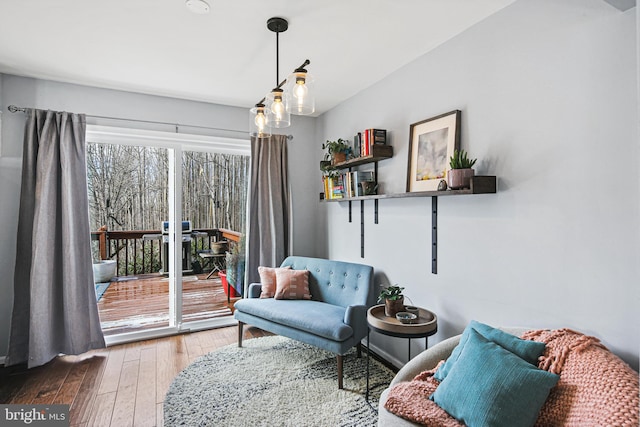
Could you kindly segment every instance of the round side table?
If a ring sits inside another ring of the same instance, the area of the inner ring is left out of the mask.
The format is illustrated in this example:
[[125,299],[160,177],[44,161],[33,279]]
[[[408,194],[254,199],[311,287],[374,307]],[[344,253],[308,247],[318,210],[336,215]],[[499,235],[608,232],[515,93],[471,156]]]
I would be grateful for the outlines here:
[[383,304],[373,306],[368,310],[367,315],[368,330],[367,331],[367,344],[368,348],[367,355],[367,374],[366,399],[368,402],[369,390],[369,361],[370,343],[369,339],[371,330],[389,336],[408,339],[408,360],[411,360],[411,338],[425,338],[425,350],[428,346],[428,337],[434,335],[437,331],[437,316],[432,312],[423,308],[419,308],[419,313],[418,318],[414,323],[406,324],[402,323],[394,317],[387,317],[385,314],[385,306]]

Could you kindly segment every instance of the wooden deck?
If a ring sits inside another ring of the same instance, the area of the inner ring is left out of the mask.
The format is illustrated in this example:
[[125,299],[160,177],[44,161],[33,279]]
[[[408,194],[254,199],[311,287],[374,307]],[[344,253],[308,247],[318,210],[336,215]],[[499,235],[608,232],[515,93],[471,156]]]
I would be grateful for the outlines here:
[[[169,326],[169,282],[167,277],[157,274],[153,275],[120,277],[117,281],[111,282],[98,304],[102,328],[105,335],[109,335],[137,331],[165,326]],[[183,276],[183,322],[208,319],[231,315],[235,299],[231,299],[231,303],[227,303],[227,297],[222,287],[220,278],[216,275],[206,280],[207,274]]]

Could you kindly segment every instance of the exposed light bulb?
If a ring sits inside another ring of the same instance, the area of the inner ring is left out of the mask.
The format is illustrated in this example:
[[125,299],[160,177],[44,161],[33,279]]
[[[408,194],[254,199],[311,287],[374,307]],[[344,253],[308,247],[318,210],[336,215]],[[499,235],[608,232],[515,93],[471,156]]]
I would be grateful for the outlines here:
[[304,103],[304,99],[308,94],[308,89],[303,80],[302,83],[298,82],[296,82],[295,89],[294,87],[293,93],[294,99],[295,97],[298,102],[298,104],[302,104]]
[[265,115],[263,110],[257,113],[255,118],[254,120],[256,125],[261,133],[263,132],[267,122],[267,119]]
[[249,111],[253,114],[250,117],[250,133],[252,136],[263,137],[271,135],[270,130],[270,120],[267,115],[268,109],[266,109],[265,105],[260,102],[256,106]]
[[[290,95],[290,102],[286,106],[288,112],[292,114],[301,115],[307,115],[312,114],[315,110],[315,103],[313,93],[313,79],[304,68],[299,67],[289,76],[287,80],[289,83],[288,88],[288,92]],[[307,64],[306,60],[303,66]]]
[[283,114],[285,110],[285,107],[283,103],[281,98],[277,97],[276,97],[271,107],[272,110],[275,115],[277,120],[281,120]]

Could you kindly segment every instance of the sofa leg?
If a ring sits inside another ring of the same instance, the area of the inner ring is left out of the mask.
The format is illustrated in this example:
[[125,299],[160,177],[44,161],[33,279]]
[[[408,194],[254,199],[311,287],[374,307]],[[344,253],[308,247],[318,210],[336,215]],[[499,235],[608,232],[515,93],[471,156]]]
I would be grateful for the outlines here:
[[338,383],[338,387],[339,389],[343,389],[343,356],[341,355],[337,355],[337,363]]
[[242,347],[243,331],[243,327],[244,323],[242,322],[238,322],[238,347]]
[[362,343],[360,342],[359,341],[356,347],[357,349],[357,358],[361,358],[362,356]]

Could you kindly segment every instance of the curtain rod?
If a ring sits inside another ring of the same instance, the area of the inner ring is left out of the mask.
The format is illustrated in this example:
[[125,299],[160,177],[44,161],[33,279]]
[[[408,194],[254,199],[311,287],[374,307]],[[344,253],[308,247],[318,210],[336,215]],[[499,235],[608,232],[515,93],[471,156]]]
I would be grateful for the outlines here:
[[[172,123],[156,121],[133,119],[129,119],[116,117],[104,116],[90,115],[86,114],[87,117],[111,120],[119,120],[124,121],[145,123],[165,125],[172,125],[177,127],[181,126],[186,127],[216,130],[231,132],[242,133],[247,134],[248,131],[220,128],[210,127],[204,126],[183,124],[177,123]],[[8,109],[11,113],[22,112],[26,112],[28,108],[22,107],[18,107],[14,105],[9,105]],[[287,135],[287,139],[289,140],[293,139],[293,135]]]

